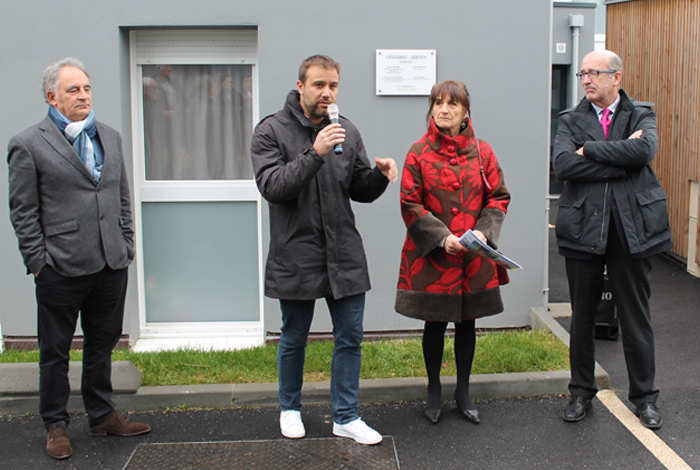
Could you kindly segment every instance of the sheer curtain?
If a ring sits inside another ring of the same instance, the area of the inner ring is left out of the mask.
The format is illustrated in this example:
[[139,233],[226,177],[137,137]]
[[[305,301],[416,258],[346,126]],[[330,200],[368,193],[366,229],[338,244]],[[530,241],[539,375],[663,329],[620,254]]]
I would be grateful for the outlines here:
[[158,65],[154,66],[143,66],[143,96],[146,175],[146,180],[220,180],[251,179],[253,175],[250,157],[250,141],[252,133],[252,65]]

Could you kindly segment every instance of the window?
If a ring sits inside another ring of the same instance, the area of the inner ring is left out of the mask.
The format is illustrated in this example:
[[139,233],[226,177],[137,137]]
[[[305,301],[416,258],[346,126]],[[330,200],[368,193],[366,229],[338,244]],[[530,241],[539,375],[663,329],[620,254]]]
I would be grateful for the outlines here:
[[162,64],[142,67],[144,140],[145,150],[145,179],[150,180],[218,180],[249,179],[253,177],[250,156],[250,138],[252,134],[252,65],[178,65]]

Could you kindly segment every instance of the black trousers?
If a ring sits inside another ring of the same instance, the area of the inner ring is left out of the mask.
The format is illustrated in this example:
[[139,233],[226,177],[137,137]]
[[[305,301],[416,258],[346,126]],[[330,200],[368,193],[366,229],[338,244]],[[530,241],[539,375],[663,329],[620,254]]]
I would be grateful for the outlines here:
[[591,398],[596,395],[597,389],[594,376],[595,356],[594,330],[597,308],[602,297],[604,269],[607,265],[610,290],[617,308],[629,381],[629,400],[637,405],[647,402],[655,403],[659,393],[655,385],[655,362],[654,339],[649,308],[651,262],[649,258],[633,259],[626,254],[612,218],[606,254],[585,260],[566,258],[566,267],[573,312],[571,327],[570,352],[571,380],[569,388],[571,394]]
[[38,310],[38,337],[40,352],[40,413],[47,431],[58,424],[69,425],[70,419],[67,410],[70,388],[68,377],[70,347],[74,334],[79,313],[84,337],[81,391],[90,426],[98,425],[109,417],[116,408],[111,399],[113,391],[111,381],[111,354],[122,333],[124,305],[128,276],[127,268],[115,271],[107,267],[94,274],[72,278],[61,276],[51,266],[45,265],[35,279]]

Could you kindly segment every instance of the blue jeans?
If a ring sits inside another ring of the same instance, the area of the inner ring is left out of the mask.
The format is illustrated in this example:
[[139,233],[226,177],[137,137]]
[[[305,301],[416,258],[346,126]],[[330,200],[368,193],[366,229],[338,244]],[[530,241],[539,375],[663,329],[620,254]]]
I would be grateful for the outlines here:
[[[333,326],[334,346],[331,373],[331,397],[333,418],[336,423],[345,424],[358,418],[357,411],[359,407],[358,393],[361,362],[365,293],[336,300],[330,297],[325,299],[331,314]],[[282,315],[281,334],[278,353],[279,387],[279,399],[282,410],[301,410],[301,388],[302,390],[306,346],[314,311],[315,300],[308,301],[280,300]]]

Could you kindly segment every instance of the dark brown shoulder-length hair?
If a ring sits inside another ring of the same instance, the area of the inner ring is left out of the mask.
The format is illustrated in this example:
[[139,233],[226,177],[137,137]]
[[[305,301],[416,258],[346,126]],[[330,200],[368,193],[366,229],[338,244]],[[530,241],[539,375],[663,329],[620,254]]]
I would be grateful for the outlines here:
[[321,66],[327,70],[331,70],[335,69],[340,76],[340,64],[328,56],[324,55],[318,55],[318,54],[309,57],[302,62],[299,69],[299,81],[305,84],[308,69],[312,66]]
[[450,98],[463,105],[468,112],[470,112],[470,95],[464,83],[456,80],[451,80],[447,79],[434,85],[431,91],[429,99],[430,105],[426,117],[426,124],[429,124],[432,114],[432,110],[435,103],[439,98],[445,99]]

